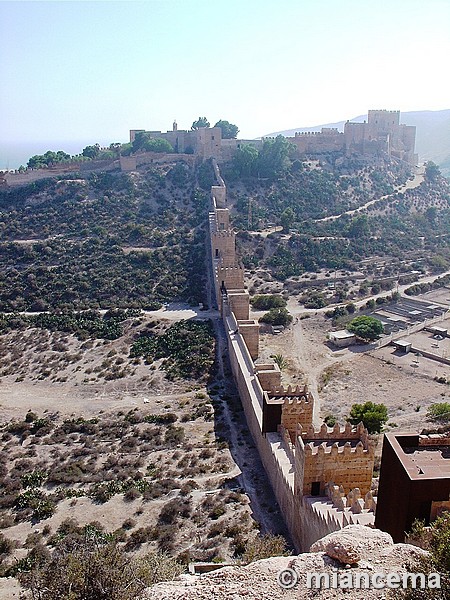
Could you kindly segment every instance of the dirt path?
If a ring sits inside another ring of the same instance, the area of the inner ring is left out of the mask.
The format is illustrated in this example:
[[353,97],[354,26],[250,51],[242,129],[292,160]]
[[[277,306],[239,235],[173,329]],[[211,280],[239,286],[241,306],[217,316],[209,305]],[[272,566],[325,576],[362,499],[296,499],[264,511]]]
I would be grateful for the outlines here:
[[306,319],[295,319],[292,326],[279,335],[275,336],[269,334],[262,336],[261,345],[265,358],[277,353],[282,354],[287,361],[289,366],[283,373],[282,380],[285,385],[306,383],[315,400],[313,416],[314,423],[317,428],[322,424],[320,395],[322,384],[323,371],[328,368],[332,369],[343,361],[349,360],[352,355],[342,351],[334,352],[325,344],[326,336],[322,321],[322,316]]
[[409,180],[403,185],[398,187],[392,194],[388,194],[378,198],[371,200],[365,204],[355,209],[346,211],[338,215],[334,215],[314,220],[316,222],[334,221],[340,218],[344,215],[353,215],[362,212],[370,206],[380,201],[396,196],[397,193],[403,193],[407,190],[416,188],[423,182],[425,169],[424,165],[421,165],[415,174],[413,180]]
[[326,357],[326,352],[315,341],[315,344],[304,328],[301,320],[297,319],[293,326],[293,347],[296,359],[299,364],[300,370],[306,373],[306,382],[312,394],[316,401],[314,404],[313,419],[315,425],[319,427],[322,421],[319,415],[320,411],[319,392],[319,378],[325,364],[331,361],[330,357]]
[[388,430],[394,428],[398,431],[417,431],[433,424],[427,421],[427,410],[432,403],[445,401],[450,394],[448,387],[435,381],[433,369],[427,376],[423,367],[420,373],[409,365],[411,358],[406,357],[401,359],[395,356],[392,349],[384,349],[368,351],[366,345],[334,350],[325,343],[330,324],[319,313],[306,319],[295,319],[292,326],[279,335],[262,335],[262,345],[265,357],[275,353],[281,353],[290,365],[282,374],[284,385],[306,382],[315,399],[314,414],[314,425],[320,425],[327,414],[334,415],[342,426],[353,404],[368,401],[385,404],[388,408],[389,422]]

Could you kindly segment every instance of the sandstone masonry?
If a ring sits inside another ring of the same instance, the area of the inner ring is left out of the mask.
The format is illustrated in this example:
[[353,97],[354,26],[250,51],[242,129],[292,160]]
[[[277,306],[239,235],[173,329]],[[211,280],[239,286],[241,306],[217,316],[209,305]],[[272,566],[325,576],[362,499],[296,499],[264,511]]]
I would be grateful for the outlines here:
[[314,398],[306,386],[284,388],[281,384],[281,372],[276,364],[259,362],[259,324],[249,318],[249,295],[244,285],[244,271],[236,256],[235,235],[230,226],[229,210],[226,205],[226,187],[215,161],[213,161],[217,182],[211,189],[211,207],[209,215],[210,250],[216,302],[225,326],[231,366],[246,416],[248,426],[257,447],[293,541],[298,551],[306,551],[317,539],[351,524],[373,525],[376,501],[371,492],[374,452],[367,433],[362,424],[355,428],[348,425],[341,430],[338,425],[331,429],[324,424],[317,432],[313,426]]

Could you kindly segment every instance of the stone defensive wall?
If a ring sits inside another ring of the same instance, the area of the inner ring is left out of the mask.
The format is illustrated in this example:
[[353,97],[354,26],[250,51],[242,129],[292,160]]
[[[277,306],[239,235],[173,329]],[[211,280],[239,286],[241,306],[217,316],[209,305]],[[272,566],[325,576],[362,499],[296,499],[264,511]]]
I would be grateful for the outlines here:
[[337,426],[330,430],[325,424],[318,432],[312,427],[313,420],[314,398],[306,386],[282,387],[280,370],[275,363],[262,361],[259,357],[259,324],[250,318],[249,295],[244,283],[244,270],[236,254],[235,235],[231,228],[226,196],[226,187],[215,161],[213,161],[217,184],[211,187],[211,204],[209,214],[209,238],[215,300],[223,320],[228,346],[230,364],[249,428],[297,552],[306,551],[318,539],[349,524],[373,524],[376,503],[370,494],[374,455],[367,432],[362,425],[353,429],[349,424],[342,430]]
[[74,162],[60,165],[46,169],[28,169],[22,173],[17,171],[13,173],[5,173],[4,178],[8,186],[12,187],[16,186],[25,185],[39,180],[58,177],[72,173],[86,173],[98,171],[110,171],[119,168],[119,160],[105,160],[97,161],[93,160],[91,161]]
[[179,153],[175,154],[148,152],[142,152],[128,157],[122,156],[118,159],[77,161],[66,163],[43,169],[27,169],[22,173],[17,171],[13,173],[9,172],[4,174],[3,178],[6,184],[11,187],[29,184],[35,181],[62,176],[72,173],[108,172],[119,169],[124,172],[128,172],[135,171],[139,166],[146,165],[174,164],[181,161],[193,166],[199,161],[198,157],[191,154],[183,154]]
[[296,132],[294,137],[289,137],[288,140],[296,146],[299,153],[302,154],[312,154],[324,152],[341,151],[345,150],[345,138],[343,133],[339,133],[337,129],[323,128],[320,132]]

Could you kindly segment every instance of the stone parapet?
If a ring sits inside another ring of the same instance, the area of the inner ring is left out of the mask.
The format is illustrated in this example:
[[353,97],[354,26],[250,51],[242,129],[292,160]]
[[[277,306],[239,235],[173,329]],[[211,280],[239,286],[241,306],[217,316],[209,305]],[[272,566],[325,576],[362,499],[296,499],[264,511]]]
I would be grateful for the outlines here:
[[266,391],[270,391],[274,387],[279,386],[281,379],[281,372],[278,366],[272,362],[268,364],[263,364],[255,365],[255,372],[263,390]]
[[252,359],[255,360],[257,359],[259,351],[259,326],[256,321],[248,320],[238,320],[238,331],[242,336]]
[[296,492],[305,495],[323,495],[328,482],[333,481],[336,485],[341,486],[346,492],[354,488],[359,488],[364,495],[371,490],[371,485],[374,461],[374,447],[369,441],[367,431],[361,424],[354,429],[347,426],[342,430],[339,426],[329,429],[324,424],[318,432],[311,427],[304,430],[300,426],[297,431],[296,444],[296,461],[298,468],[296,472]]
[[[243,321],[249,321],[249,295],[247,291],[243,290],[232,290],[227,294],[230,307],[233,312],[238,320]],[[255,329],[254,335],[255,335],[259,338],[259,326],[256,321],[252,320],[251,322]]]

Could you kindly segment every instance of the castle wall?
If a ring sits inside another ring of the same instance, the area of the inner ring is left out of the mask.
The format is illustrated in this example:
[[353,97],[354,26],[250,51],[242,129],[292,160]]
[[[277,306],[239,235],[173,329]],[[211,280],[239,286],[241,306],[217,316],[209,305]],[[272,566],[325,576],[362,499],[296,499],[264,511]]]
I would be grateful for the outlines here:
[[201,128],[196,131],[197,135],[197,144],[196,151],[199,156],[203,158],[211,158],[220,159],[221,155],[221,151],[222,131],[220,127],[205,128]]
[[185,154],[166,153],[146,152],[138,152],[135,156],[137,162],[137,166],[148,164],[172,164],[174,165],[178,162],[184,162],[193,166],[194,166],[196,159],[195,155]]
[[226,290],[231,290],[236,289],[240,290],[244,288],[244,271],[242,267],[238,266],[218,266],[217,271],[217,278],[219,287],[225,286]]
[[337,129],[322,128],[322,132],[314,132],[296,133],[294,137],[287,138],[290,142],[296,146],[299,153],[302,154],[312,154],[335,151],[339,151],[343,150],[345,141],[344,134],[337,131]]
[[300,546],[304,552],[308,551],[311,545],[318,540],[333,532],[338,531],[347,525],[353,523],[352,519],[347,520],[346,514],[338,515],[333,506],[322,498],[313,498],[304,496],[301,500],[298,506],[298,521],[296,525],[297,537],[298,537]]
[[276,364],[270,363],[272,364],[265,365],[259,364],[255,365],[255,372],[256,372],[262,388],[265,391],[270,391],[277,387],[279,387],[281,382],[281,372],[279,368]]
[[255,360],[258,358],[259,352],[259,326],[256,321],[246,320],[238,320],[238,328],[239,332],[242,336],[252,359]]
[[290,401],[286,399],[282,406],[281,420],[281,424],[289,433],[291,437],[291,441],[295,442],[295,433],[299,423],[305,426],[309,425],[313,423],[313,404],[312,399],[296,400]]
[[216,206],[223,209],[226,208],[226,188],[223,186],[212,186],[211,191],[212,196]]
[[368,110],[368,123],[374,132],[376,131],[382,133],[388,133],[392,131],[399,126],[400,122],[400,111],[380,110]]
[[[257,322],[249,320],[249,295],[244,289],[244,271],[238,264],[235,252],[234,237],[230,236],[228,228],[220,229],[220,223],[230,223],[226,208],[226,188],[218,170],[217,164],[213,161],[218,185],[213,186],[211,196],[212,208],[209,215],[211,254],[217,302],[222,314],[227,340],[230,365],[240,397],[248,426],[294,544],[298,551],[307,550],[309,545],[324,535],[341,528],[345,519],[327,499],[323,499],[319,509],[316,501],[310,505],[296,488],[299,484],[299,473],[303,483],[304,474],[308,475],[311,469],[309,463],[303,464],[301,455],[291,441],[297,436],[299,445],[304,444],[300,436],[311,433],[307,426],[312,426],[313,398],[306,388],[284,389],[281,385],[281,372],[276,364],[253,362],[258,358],[259,344],[259,327]],[[298,429],[299,419],[307,430]],[[325,466],[321,466],[325,476],[329,475]],[[356,431],[349,436],[360,439]],[[230,266],[222,266],[225,257]],[[327,436],[322,430],[318,435]],[[346,462],[346,468],[352,465]]]
[[358,153],[364,155],[380,155],[385,154],[413,164],[417,163],[417,157],[414,152],[416,132],[416,127],[400,125],[400,111],[374,110],[368,110],[368,123],[356,123],[346,122],[344,129],[344,148],[347,153]]
[[299,464],[296,474],[296,488],[302,495],[324,495],[327,484],[331,482],[342,487],[345,493],[356,487],[364,494],[370,491],[371,487],[374,459],[374,449],[362,424],[353,430],[349,424],[341,431],[338,424],[331,430],[324,423],[318,433],[310,427],[305,430],[299,427],[297,431],[296,444],[296,454]]
[[216,223],[216,227],[218,231],[222,231],[229,230],[230,228],[229,214],[229,210],[227,209],[216,209],[215,213]]
[[236,261],[235,242],[235,235],[233,231],[227,230],[222,230],[211,233],[211,238],[213,257],[220,260],[221,267],[233,267]]
[[[247,321],[249,318],[249,295],[247,291],[243,290],[233,290],[228,293],[228,299],[230,307],[236,318],[240,321]],[[255,334],[259,337],[259,326],[257,325]]]
[[324,495],[327,483],[332,481],[337,485],[342,486],[346,492],[357,486],[364,495],[371,489],[372,469],[368,469],[368,463],[373,462],[368,453],[359,442],[356,447],[352,448],[350,442],[346,443],[341,449],[336,442],[331,448],[321,444],[314,453],[309,444],[304,447],[296,446],[296,450],[304,464],[303,481],[299,480],[299,487],[304,495],[310,495],[314,493],[312,487],[315,482],[320,482],[320,491],[315,495]]
[[120,156],[120,165],[121,171],[126,172],[128,172],[135,171],[137,167],[137,161],[136,156]]

